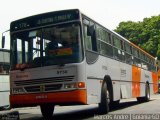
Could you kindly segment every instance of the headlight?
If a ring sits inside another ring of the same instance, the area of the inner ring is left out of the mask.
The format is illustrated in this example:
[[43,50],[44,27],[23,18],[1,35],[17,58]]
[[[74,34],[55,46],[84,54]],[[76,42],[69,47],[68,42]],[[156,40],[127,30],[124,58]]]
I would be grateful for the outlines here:
[[77,87],[76,83],[66,83],[68,84],[64,84],[64,88],[66,89],[77,88]]
[[64,88],[66,89],[77,88],[85,88],[85,83],[83,82],[78,82],[76,83],[70,83],[64,84]]
[[13,88],[12,90],[12,94],[21,94],[25,92],[23,88]]

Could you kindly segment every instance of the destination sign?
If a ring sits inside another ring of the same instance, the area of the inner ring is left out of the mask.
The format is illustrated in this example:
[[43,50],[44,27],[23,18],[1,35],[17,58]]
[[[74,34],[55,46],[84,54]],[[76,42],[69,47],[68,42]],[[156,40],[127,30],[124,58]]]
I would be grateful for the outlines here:
[[22,19],[12,22],[10,28],[11,32],[25,29],[33,28],[47,25],[54,24],[58,23],[71,21],[74,20],[78,20],[79,18],[79,10],[75,9],[73,10],[66,10],[53,12],[47,13],[42,14],[29,17]]

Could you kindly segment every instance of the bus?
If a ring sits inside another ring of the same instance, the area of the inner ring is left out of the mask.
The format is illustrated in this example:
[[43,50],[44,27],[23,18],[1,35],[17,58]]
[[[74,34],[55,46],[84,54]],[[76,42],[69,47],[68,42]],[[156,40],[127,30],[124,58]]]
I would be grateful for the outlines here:
[[10,97],[10,104],[12,108],[34,106],[39,105],[44,118],[52,117],[55,105],[79,105],[98,104],[98,109],[99,113],[104,114],[109,112],[109,108],[119,103],[120,99],[135,98],[140,102],[150,101],[150,94],[156,93],[158,90],[158,84],[157,71],[155,63],[156,62],[155,58],[137,46],[118,34],[110,30],[96,22],[82,13],[77,9],[71,9],[67,10],[63,10],[45,13],[32,16],[21,19],[11,22],[10,26],[11,50],[10,86],[11,90]]
[[10,50],[6,49],[0,49],[0,57],[1,55],[0,60],[0,110],[3,110],[9,108],[10,105],[9,102],[10,86],[9,83],[9,77],[10,61]]

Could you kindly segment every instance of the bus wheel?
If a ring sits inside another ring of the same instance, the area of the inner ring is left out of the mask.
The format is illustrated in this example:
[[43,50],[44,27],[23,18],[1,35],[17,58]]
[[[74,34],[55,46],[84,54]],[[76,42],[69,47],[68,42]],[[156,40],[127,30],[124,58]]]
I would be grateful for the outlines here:
[[146,90],[145,94],[144,101],[147,102],[150,100],[150,89],[148,84],[146,84],[146,88],[145,92]]
[[108,91],[106,83],[104,83],[102,88],[101,95],[101,103],[100,101],[98,110],[100,114],[107,114],[109,111],[109,106],[110,100],[109,89]]
[[143,97],[137,97],[138,102],[148,102],[150,99],[150,89],[148,84],[146,84],[145,92],[145,96]]
[[46,120],[51,119],[53,116],[54,108],[55,106],[51,104],[47,104],[43,105],[40,105],[41,112],[43,116]]

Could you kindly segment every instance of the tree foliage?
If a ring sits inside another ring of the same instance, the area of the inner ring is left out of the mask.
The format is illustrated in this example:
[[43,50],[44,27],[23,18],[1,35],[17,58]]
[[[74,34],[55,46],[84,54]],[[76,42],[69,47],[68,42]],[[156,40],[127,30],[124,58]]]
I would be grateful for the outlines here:
[[142,22],[132,22],[134,21],[121,22],[117,28],[114,30],[118,33],[124,37],[137,45],[155,57],[157,56],[160,60],[160,15],[156,16],[152,16],[151,18],[144,18]]

